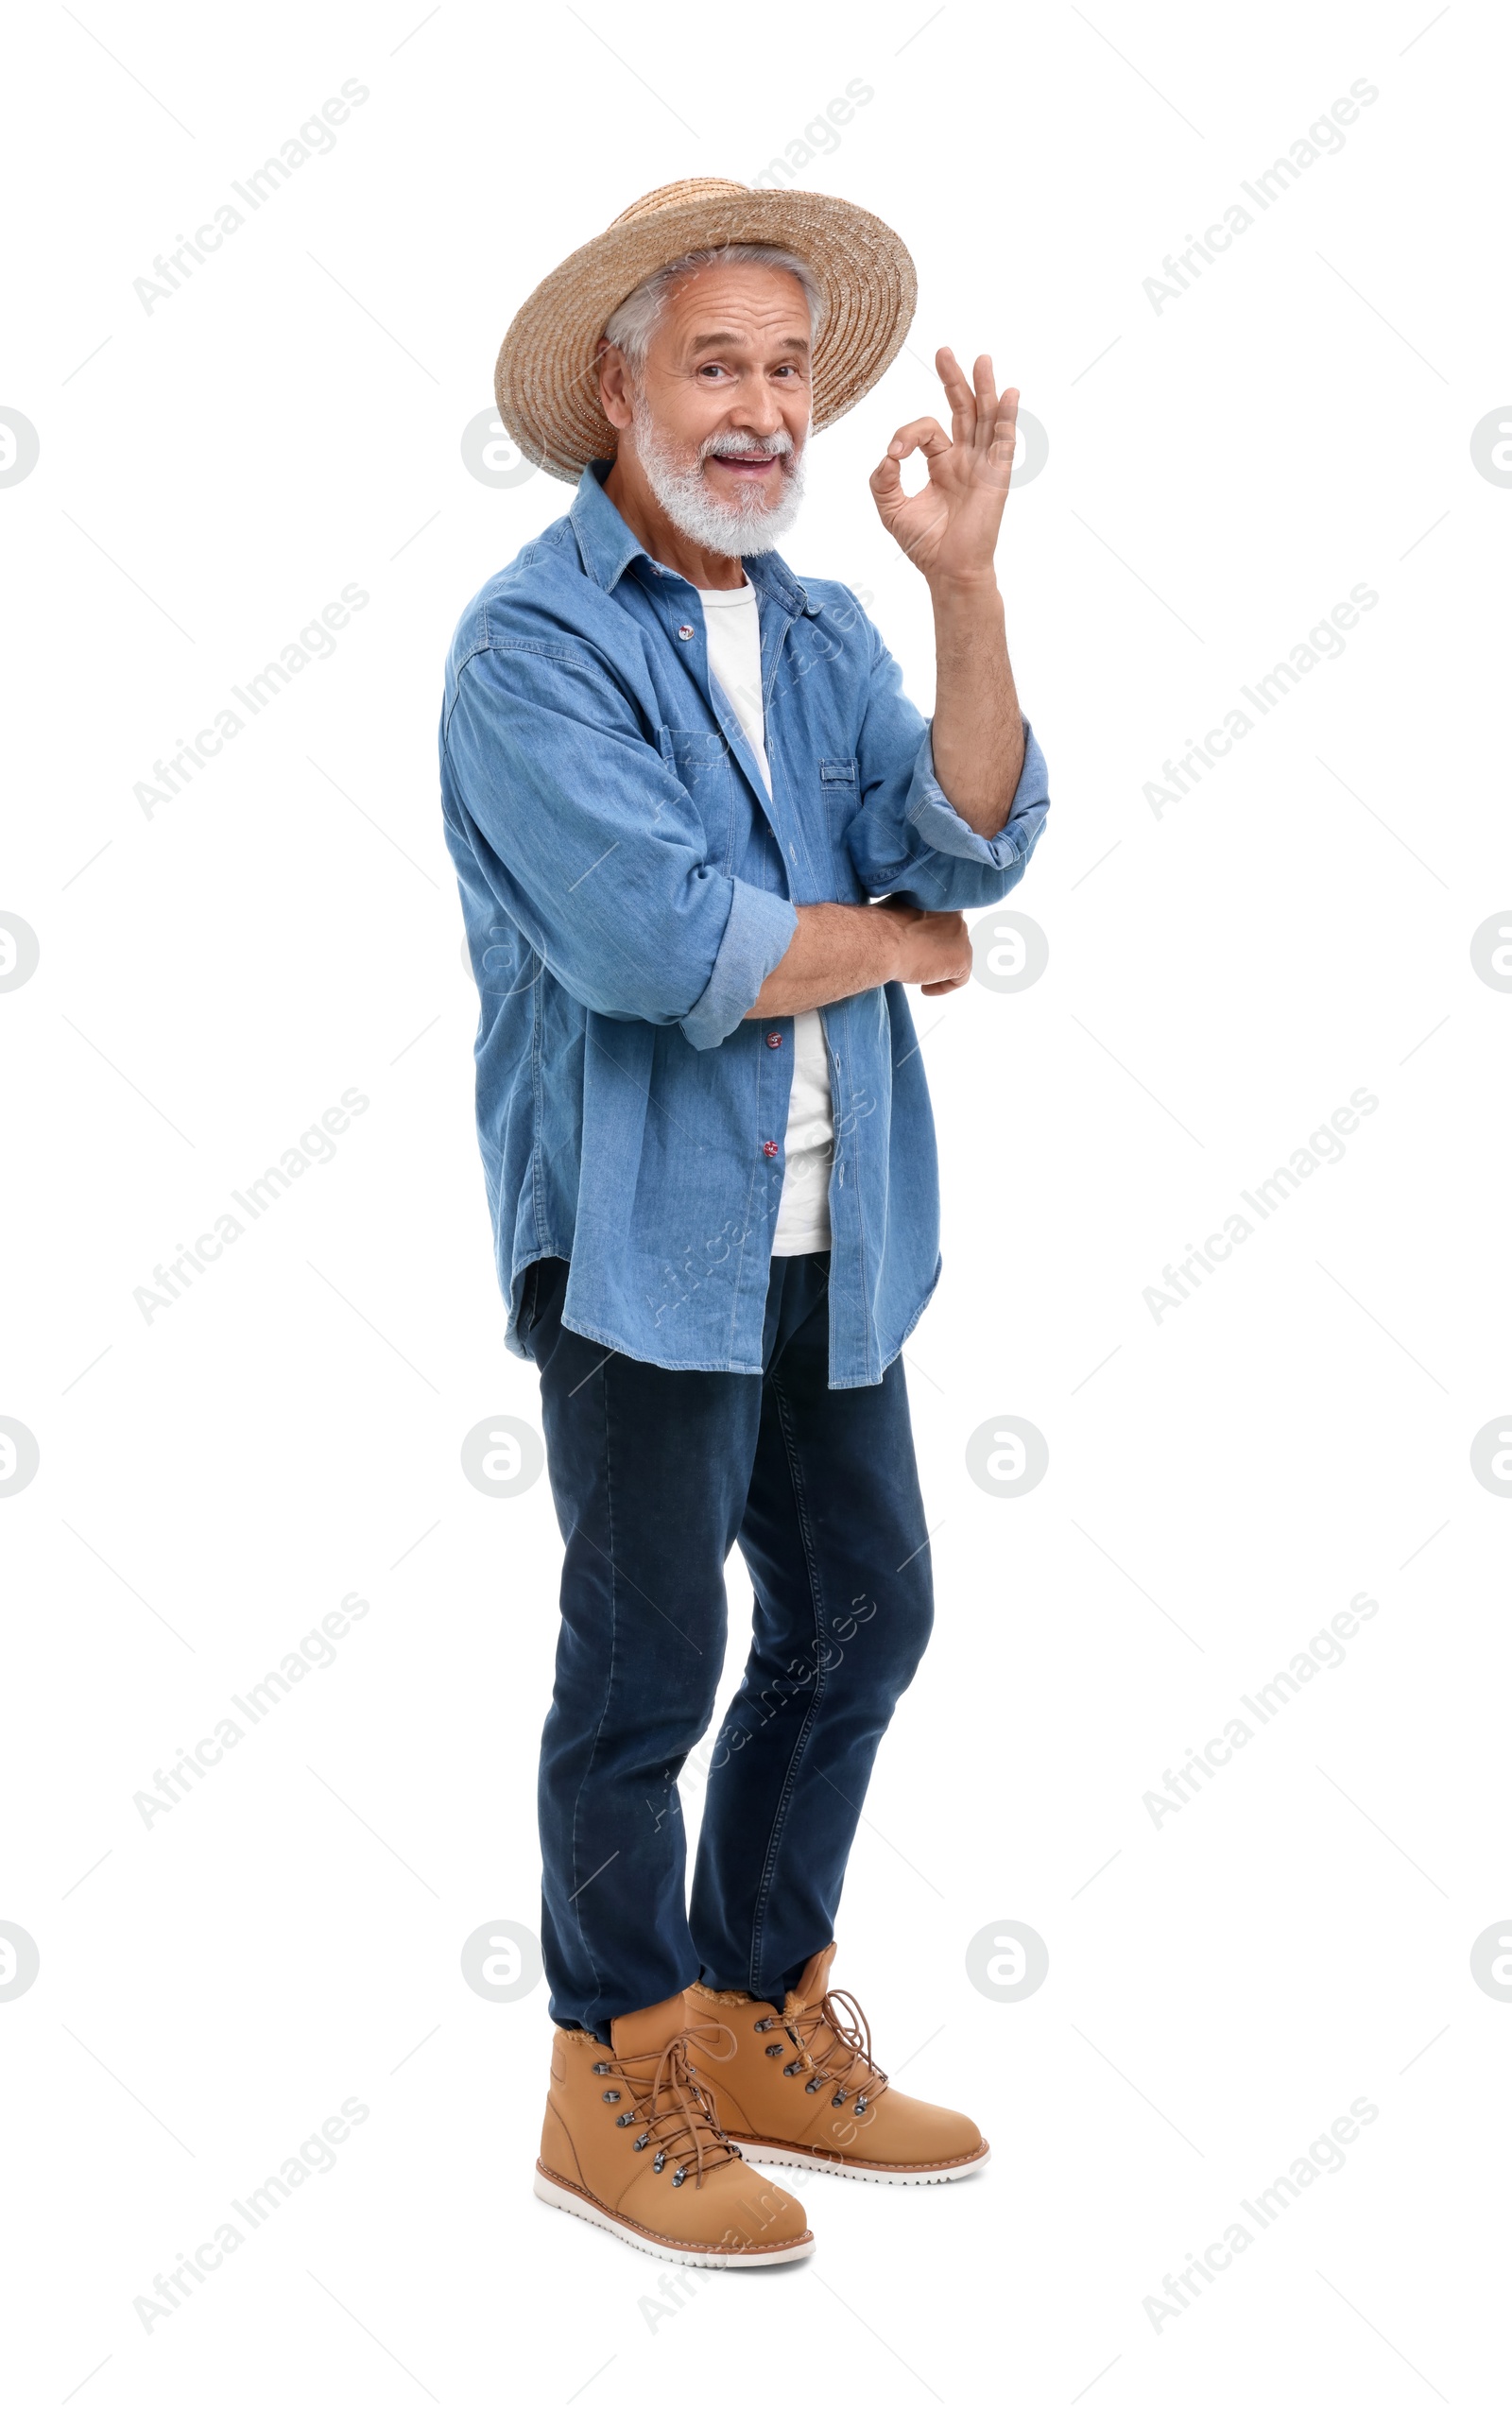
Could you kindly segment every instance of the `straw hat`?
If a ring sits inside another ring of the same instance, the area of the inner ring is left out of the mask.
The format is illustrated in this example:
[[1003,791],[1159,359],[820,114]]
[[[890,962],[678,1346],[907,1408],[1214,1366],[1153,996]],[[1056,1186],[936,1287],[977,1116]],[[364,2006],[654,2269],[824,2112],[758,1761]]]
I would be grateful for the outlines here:
[[606,321],[622,301],[657,269],[688,252],[732,243],[761,243],[788,249],[810,264],[828,305],[815,351],[813,426],[818,432],[854,405],[885,371],[904,341],[917,301],[917,279],[911,256],[898,235],[870,212],[829,196],[798,190],[754,190],[730,180],[689,179],[659,188],[637,200],[600,234],[573,253],[538,286],[513,318],[499,353],[493,387],[501,420],[524,455],[553,474],[575,483],[590,459],[612,457],[618,438],[598,404],[596,351]]

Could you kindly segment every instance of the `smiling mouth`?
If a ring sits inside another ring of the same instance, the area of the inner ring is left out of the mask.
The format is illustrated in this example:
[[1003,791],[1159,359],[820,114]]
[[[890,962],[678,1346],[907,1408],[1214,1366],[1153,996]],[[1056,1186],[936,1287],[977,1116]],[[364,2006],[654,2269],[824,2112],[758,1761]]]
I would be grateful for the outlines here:
[[743,479],[758,480],[780,466],[780,456],[763,453],[748,455],[713,455],[706,465],[720,468]]

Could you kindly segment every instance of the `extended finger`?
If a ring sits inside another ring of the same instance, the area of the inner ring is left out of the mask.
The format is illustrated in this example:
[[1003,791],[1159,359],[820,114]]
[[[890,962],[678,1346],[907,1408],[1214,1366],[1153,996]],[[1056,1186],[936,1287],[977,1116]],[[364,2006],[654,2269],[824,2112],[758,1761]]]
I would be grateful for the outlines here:
[[1019,388],[1005,388],[995,406],[991,441],[988,453],[989,461],[995,468],[1011,465],[1016,446],[1016,424],[1020,395]]
[[980,448],[986,449],[992,443],[997,415],[997,392],[990,355],[981,354],[976,358],[973,368],[976,439]]
[[942,347],[936,352],[936,366],[953,412],[953,436],[957,442],[970,442],[975,434],[976,404],[972,389],[950,347]]

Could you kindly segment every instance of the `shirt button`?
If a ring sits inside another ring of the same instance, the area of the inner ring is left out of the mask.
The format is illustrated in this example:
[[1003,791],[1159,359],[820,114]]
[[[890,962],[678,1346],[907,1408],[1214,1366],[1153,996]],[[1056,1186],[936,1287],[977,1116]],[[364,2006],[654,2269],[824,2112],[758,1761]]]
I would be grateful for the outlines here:
[[765,1042],[768,1047],[773,1049],[780,1048],[782,1042],[781,1034],[776,1032],[770,1032],[766,1034]]
[[695,632],[692,625],[685,622],[679,626],[677,632],[679,639],[685,641],[690,640]]
[[769,1140],[763,1145],[763,1153],[767,1159],[775,1158],[779,1152],[779,1146],[777,1142]]

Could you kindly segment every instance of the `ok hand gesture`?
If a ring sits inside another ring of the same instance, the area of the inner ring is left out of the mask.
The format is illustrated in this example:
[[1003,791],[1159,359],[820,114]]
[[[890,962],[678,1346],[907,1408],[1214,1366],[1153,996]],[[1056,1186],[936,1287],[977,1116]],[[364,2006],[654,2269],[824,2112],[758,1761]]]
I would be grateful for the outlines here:
[[[997,395],[990,357],[981,354],[974,363],[974,391],[950,349],[940,348],[935,361],[953,415],[950,438],[934,418],[921,418],[900,428],[868,482],[883,523],[933,587],[992,585],[994,551],[1012,471],[1019,391],[1011,387]],[[903,491],[901,462],[920,449],[926,457],[929,483],[912,498]]]

